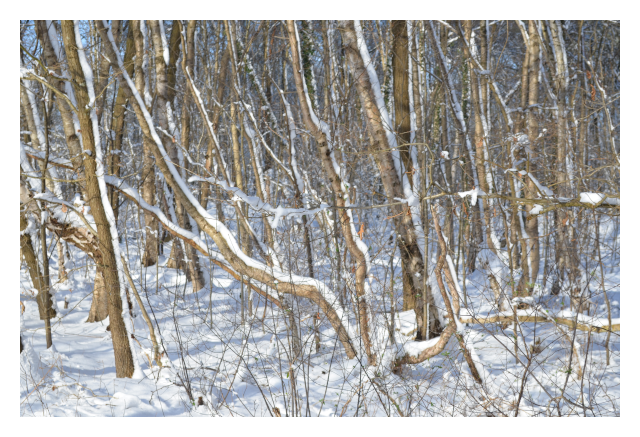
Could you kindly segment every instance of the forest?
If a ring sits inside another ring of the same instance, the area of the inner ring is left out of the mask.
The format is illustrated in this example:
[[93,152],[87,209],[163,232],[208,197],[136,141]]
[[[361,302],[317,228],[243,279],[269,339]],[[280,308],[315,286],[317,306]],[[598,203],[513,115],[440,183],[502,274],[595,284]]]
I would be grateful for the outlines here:
[[20,416],[405,417],[620,416],[620,20],[20,20]]

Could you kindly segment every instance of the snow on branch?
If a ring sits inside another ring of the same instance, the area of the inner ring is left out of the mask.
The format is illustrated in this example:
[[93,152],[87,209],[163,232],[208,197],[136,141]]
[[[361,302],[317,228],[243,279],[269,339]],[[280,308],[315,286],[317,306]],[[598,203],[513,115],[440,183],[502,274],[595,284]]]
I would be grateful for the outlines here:
[[591,209],[602,208],[620,208],[620,200],[619,195],[606,194],[600,193],[581,193],[575,198],[552,197],[544,198],[520,198],[498,193],[487,194],[475,187],[471,191],[456,193],[462,198],[470,196],[472,204],[474,206],[478,197],[492,199],[502,199],[517,203],[535,205],[539,207],[532,209],[529,213],[529,217],[549,212],[556,209],[572,207],[582,207]]
[[466,198],[464,197],[470,196],[471,200],[471,205],[474,206],[476,205],[477,199],[479,195],[486,195],[486,193],[476,186],[472,190],[463,192],[459,192],[458,195],[462,198]]
[[284,217],[300,218],[305,215],[310,216],[317,214],[326,209],[332,208],[329,204],[323,203],[318,207],[313,209],[299,208],[294,208],[274,207],[268,203],[261,200],[256,196],[249,196],[237,187],[231,186],[224,181],[213,178],[204,178],[197,176],[192,176],[187,182],[206,182],[218,185],[225,190],[233,194],[232,201],[241,201],[245,203],[254,210],[262,213],[273,214],[273,218],[269,220],[271,226],[275,228],[280,224],[280,220]]
[[[539,312],[535,314],[531,314],[525,310],[519,310],[517,316],[518,323],[554,323],[567,326],[573,329],[577,329],[583,331],[591,331],[596,333],[609,332],[607,331],[620,332],[620,319],[613,319],[610,328],[607,319],[600,319],[596,318],[587,320],[571,318],[550,316]],[[511,312],[488,317],[464,317],[460,319],[460,323],[471,324],[484,324],[511,323],[515,322],[515,316]]]
[[[156,206],[149,205],[135,189],[128,185],[125,181],[114,176],[106,176],[105,181],[146,212],[151,213],[165,229],[174,236],[181,239],[209,258],[215,264],[219,266],[238,280],[243,280],[242,275],[237,272],[219,252],[211,250],[207,244],[201,239],[199,235],[191,231],[182,228],[172,221]],[[261,287],[254,283],[248,283],[249,286],[261,295],[275,303],[279,307],[283,307],[277,295],[267,287]]]

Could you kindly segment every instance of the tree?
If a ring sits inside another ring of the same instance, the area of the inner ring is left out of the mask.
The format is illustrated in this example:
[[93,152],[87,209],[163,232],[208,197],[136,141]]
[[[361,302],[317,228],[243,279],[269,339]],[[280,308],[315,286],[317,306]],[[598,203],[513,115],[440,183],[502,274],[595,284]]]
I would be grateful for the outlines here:
[[[583,356],[573,343],[578,331],[600,333],[605,327],[576,321],[580,311],[605,319],[592,305],[594,261],[606,237],[592,231],[603,218],[619,224],[619,23],[572,21],[400,20],[280,21],[128,20],[62,21],[40,20],[21,27],[21,258],[38,297],[39,310],[51,345],[51,320],[56,314],[49,290],[54,288],[47,254],[57,245],[59,267],[64,267],[63,242],[84,253],[96,265],[89,323],[109,319],[118,377],[132,377],[137,367],[132,320],[123,307],[130,286],[137,296],[127,309],[144,308],[145,280],[137,288],[124,266],[142,277],[153,269],[176,269],[184,288],[172,297],[189,301],[183,292],[189,283],[197,303],[209,291],[209,315],[193,314],[213,325],[213,266],[239,290],[242,336],[259,320],[254,299],[264,302],[261,325],[268,313],[285,322],[292,346],[288,367],[305,360],[304,328],[309,322],[318,355],[331,335],[349,360],[355,358],[379,396],[393,396],[369,370],[402,374],[402,364],[418,364],[441,355],[453,337],[473,383],[487,384],[470,336],[459,323],[509,330],[517,365],[522,367],[522,393],[532,370],[523,324],[551,324],[568,344],[570,363]],[[576,319],[546,316],[539,296],[547,291],[569,297]],[[399,309],[403,323],[416,320],[410,348],[396,347]],[[158,325],[153,357],[161,361],[162,330]],[[607,296],[609,332],[616,330]],[[295,399],[290,410],[300,415],[300,403]],[[153,332],[151,308],[144,320]],[[596,293],[607,293],[603,281]],[[575,331],[566,338],[563,326]],[[525,339],[524,353],[517,338]]]

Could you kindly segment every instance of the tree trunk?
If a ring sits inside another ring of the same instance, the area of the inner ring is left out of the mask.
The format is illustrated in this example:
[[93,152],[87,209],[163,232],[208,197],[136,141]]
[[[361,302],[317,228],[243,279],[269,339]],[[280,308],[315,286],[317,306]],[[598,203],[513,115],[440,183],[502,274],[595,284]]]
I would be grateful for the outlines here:
[[[142,194],[144,200],[150,205],[155,205],[156,188],[155,179],[154,161],[150,143],[151,139],[143,135],[143,164],[141,172]],[[143,67],[144,51],[144,36],[141,31],[141,24],[139,20],[132,20],[130,24],[135,47],[135,62],[134,64],[136,87],[141,96],[145,94],[145,75]],[[151,214],[144,212],[145,230],[145,246],[142,264],[146,267],[154,265],[158,262],[158,226]],[[152,108],[148,108],[150,112]]]
[[[567,127],[567,105],[568,67],[564,61],[564,43],[562,33],[562,27],[557,25],[556,21],[550,19],[549,24],[554,51],[556,69],[555,86],[557,94],[557,168],[556,179],[558,196],[571,197],[570,163],[571,159],[569,147],[569,133]],[[556,290],[560,288],[566,273],[570,289],[577,287],[579,263],[576,254],[574,240],[573,215],[569,209],[564,208],[557,211],[557,222],[558,232],[556,242],[556,254],[560,276],[557,280]]]
[[[374,154],[374,159],[378,167],[387,198],[391,199],[404,198],[403,188],[393,160],[390,143],[386,136],[385,127],[380,110],[377,105],[374,91],[359,48],[353,22],[341,22],[341,29],[344,47],[348,63],[358,91],[367,122],[367,127],[373,139],[372,150]],[[393,216],[403,268],[403,294],[405,298],[403,305],[405,309],[414,309],[418,325],[418,334],[423,331],[423,299],[416,298],[418,294],[425,293],[426,299],[430,304],[431,320],[438,320],[437,310],[432,296],[427,290],[423,290],[422,276],[424,272],[424,265],[410,211],[404,204],[398,204],[390,207],[390,215]],[[439,332],[442,328],[436,327],[435,331]]]
[[[173,139],[167,135],[163,135],[162,139],[164,147],[171,151],[172,158],[178,163],[178,147],[175,137],[178,132],[171,132],[173,125],[170,121],[170,106],[168,90],[167,68],[163,55],[163,49],[161,33],[161,28],[157,20],[150,20],[149,25],[151,31],[155,55],[156,87],[158,111],[158,118],[160,126],[165,132],[171,133]],[[184,246],[188,261],[185,272],[192,283],[193,291],[196,292],[204,287],[204,279],[199,264],[199,259],[193,248]],[[184,149],[189,151],[189,130],[188,94],[185,93],[183,104],[181,141]],[[176,215],[180,226],[189,230],[193,230],[186,214],[180,202],[176,202]],[[189,62],[193,64],[193,49],[185,53]],[[187,33],[192,39],[195,25],[190,23]],[[176,248],[175,255],[179,254],[178,247],[182,244],[177,240],[173,243]]]
[[92,302],[88,318],[86,322],[91,323],[102,321],[108,317],[108,296],[105,285],[104,275],[101,267],[96,264],[96,273],[94,282],[94,286]]
[[109,222],[102,201],[101,192],[96,171],[96,150],[94,140],[94,135],[100,135],[93,132],[93,126],[90,115],[88,90],[77,50],[74,21],[62,20],[62,32],[66,50],[70,73],[73,80],[73,86],[78,104],[78,116],[81,128],[84,148],[83,160],[87,182],[88,201],[96,224],[99,244],[103,248],[101,259],[96,260],[96,264],[100,264],[104,274],[105,286],[108,297],[108,307],[115,360],[117,378],[132,377],[134,370],[134,364],[126,327],[122,315],[122,302],[120,296],[120,286],[117,269],[117,264]]
[[[111,122],[111,130],[115,133],[112,143],[112,151],[108,158],[108,168],[109,174],[120,177],[120,157],[125,129],[126,107],[128,103],[122,84],[119,85],[117,94],[113,110]],[[133,76],[134,66],[132,60],[135,50],[133,39],[133,32],[130,25],[126,42],[126,46],[124,58],[124,63],[129,74]],[[117,224],[118,220],[118,191],[109,186],[109,197]]]
[[[45,292],[46,288],[38,259],[32,243],[30,235],[23,232],[20,236],[20,247],[22,256],[26,262],[28,271],[33,285],[38,292],[36,299],[38,306],[40,320],[47,320],[56,317],[56,311],[51,305],[51,299],[46,296]],[[21,232],[27,228],[27,222],[23,212],[21,210],[20,219],[20,224]]]
[[[393,37],[393,57],[392,59],[394,108],[395,112],[394,125],[397,140],[405,171],[411,173],[413,166],[410,154],[411,146],[407,145],[411,140],[411,113],[409,91],[409,57],[407,20],[392,20],[391,25]],[[412,182],[412,178],[408,179]]]
[[[529,54],[528,75],[529,82],[528,87],[528,102],[529,107],[527,113],[528,136],[531,151],[529,157],[527,172],[537,175],[538,167],[538,159],[536,143],[538,136],[538,110],[535,106],[538,102],[539,87],[538,80],[540,65],[539,57],[540,45],[539,37],[535,27],[533,20],[529,20],[529,27],[530,45],[528,49]],[[527,234],[526,246],[522,249],[527,251],[530,268],[528,282],[535,285],[538,276],[540,261],[540,252],[538,222],[538,217],[535,215],[525,220],[525,230]],[[527,192],[527,197],[533,197],[533,193],[537,193],[537,189],[532,179],[528,177],[526,194]],[[535,205],[525,205],[525,212],[528,214]],[[533,291],[533,287],[527,287],[530,295]]]
[[[322,130],[317,121],[317,117],[313,108],[310,104],[309,97],[303,75],[303,66],[301,57],[297,32],[294,21],[288,19],[287,26],[289,34],[289,40],[292,56],[293,70],[297,93],[302,109],[305,125],[312,133],[316,141],[322,164],[331,184],[332,189],[336,196],[337,207],[344,208],[350,200],[348,191],[343,187],[344,183],[334,166],[333,146],[329,142],[326,132]],[[375,365],[376,357],[372,349],[370,337],[369,318],[365,297],[365,282],[367,270],[366,255],[359,246],[357,237],[354,233],[355,226],[350,211],[346,209],[339,209],[340,220],[348,250],[356,264],[355,270],[356,280],[356,293],[358,297],[358,312],[360,331],[370,365]]]

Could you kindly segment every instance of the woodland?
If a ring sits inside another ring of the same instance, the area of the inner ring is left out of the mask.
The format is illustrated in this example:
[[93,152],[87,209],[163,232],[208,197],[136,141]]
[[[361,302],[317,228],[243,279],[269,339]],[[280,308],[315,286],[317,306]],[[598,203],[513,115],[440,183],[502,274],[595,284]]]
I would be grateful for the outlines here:
[[570,20],[20,20],[20,415],[27,416],[214,416],[253,417],[620,416],[620,21]]

